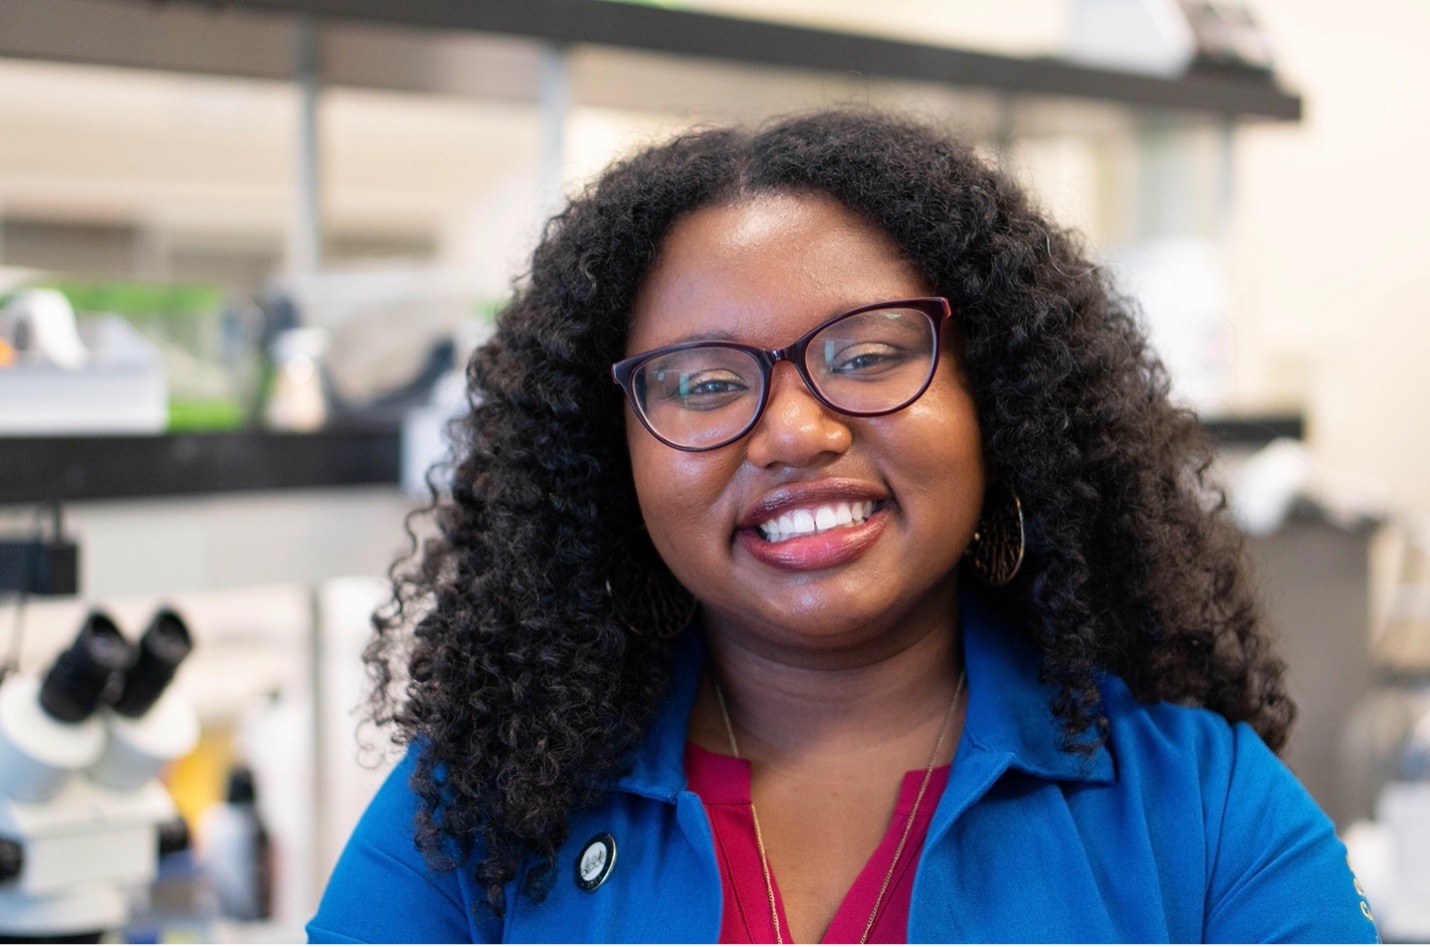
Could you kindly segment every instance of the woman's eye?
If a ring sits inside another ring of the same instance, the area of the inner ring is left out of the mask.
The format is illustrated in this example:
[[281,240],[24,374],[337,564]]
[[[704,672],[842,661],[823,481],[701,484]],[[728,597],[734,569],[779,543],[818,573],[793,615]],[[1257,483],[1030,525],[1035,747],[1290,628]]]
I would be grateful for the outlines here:
[[840,375],[875,375],[891,369],[902,363],[907,357],[907,353],[891,344],[853,346],[835,354],[828,362],[829,373]]
[[682,393],[682,397],[693,398],[724,394],[744,390],[744,386],[730,379],[722,378],[712,378],[698,381],[685,387]]
[[725,372],[697,372],[685,373],[667,372],[660,379],[661,397],[666,400],[677,402],[683,407],[694,410],[707,410],[722,406],[739,397],[750,389],[741,376]]

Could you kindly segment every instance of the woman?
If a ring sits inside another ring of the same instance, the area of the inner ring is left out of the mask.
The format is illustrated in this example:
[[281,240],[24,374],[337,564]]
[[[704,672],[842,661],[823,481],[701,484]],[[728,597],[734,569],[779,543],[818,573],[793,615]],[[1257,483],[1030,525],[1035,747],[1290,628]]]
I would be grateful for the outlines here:
[[550,225],[526,280],[470,368],[479,403],[467,420],[451,496],[438,504],[440,536],[401,579],[367,656],[378,677],[378,720],[394,722],[410,749],[351,839],[308,934],[315,939],[597,941],[1374,940],[1376,931],[1330,824],[1275,756],[1293,716],[1243,562],[1241,546],[1205,476],[1211,453],[1191,414],[1168,405],[1166,378],[1129,311],[1068,235],[1051,227],[1005,177],[930,129],[885,117],[831,112],[794,119],[752,134],[730,129],[695,133],[616,165]]

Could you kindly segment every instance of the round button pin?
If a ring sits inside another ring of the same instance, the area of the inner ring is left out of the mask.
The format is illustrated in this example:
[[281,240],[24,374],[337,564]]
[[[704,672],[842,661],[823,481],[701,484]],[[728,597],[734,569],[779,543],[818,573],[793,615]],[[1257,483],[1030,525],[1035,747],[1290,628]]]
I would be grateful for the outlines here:
[[583,848],[576,864],[576,883],[584,891],[593,891],[605,882],[614,864],[616,857],[616,846],[614,838],[608,833],[599,833],[591,838]]

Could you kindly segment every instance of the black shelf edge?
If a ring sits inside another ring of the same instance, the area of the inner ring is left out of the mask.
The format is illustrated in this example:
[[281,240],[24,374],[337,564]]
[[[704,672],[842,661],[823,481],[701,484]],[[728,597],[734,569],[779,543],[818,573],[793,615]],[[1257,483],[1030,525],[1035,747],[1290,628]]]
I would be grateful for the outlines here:
[[[401,429],[393,427],[324,430],[312,433],[241,432],[159,435],[0,437],[0,505],[171,497],[308,488],[399,484],[401,469]],[[1221,447],[1259,447],[1278,437],[1303,438],[1304,418],[1290,415],[1206,418],[1201,424]]]
[[163,0],[215,9],[232,8],[311,16],[321,20],[358,21],[503,34],[562,45],[597,44],[671,55],[731,60],[748,64],[826,71],[999,90],[1010,93],[1091,99],[1142,107],[1193,110],[1249,119],[1300,121],[1302,98],[1279,87],[1271,76],[1256,72],[1195,71],[1180,78],[1164,78],[1090,67],[1059,59],[1012,57],[879,37],[603,0]]
[[1205,417],[1201,419],[1202,426],[1217,445],[1224,447],[1254,448],[1263,446],[1275,439],[1284,438],[1303,440],[1305,435],[1305,418],[1298,414],[1277,415]]
[[396,427],[374,429],[337,429],[306,433],[251,431],[162,435],[0,437],[0,505],[145,498],[359,485],[396,485],[400,479],[401,457],[400,432]]

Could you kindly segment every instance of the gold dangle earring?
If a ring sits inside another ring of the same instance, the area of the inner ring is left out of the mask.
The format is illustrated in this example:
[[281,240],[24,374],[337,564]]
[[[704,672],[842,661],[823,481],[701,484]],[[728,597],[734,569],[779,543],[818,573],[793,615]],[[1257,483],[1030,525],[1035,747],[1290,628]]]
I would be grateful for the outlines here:
[[1015,492],[1006,488],[990,486],[985,496],[984,509],[969,546],[964,555],[975,574],[987,584],[994,587],[1007,585],[1018,573],[1024,558],[1025,546],[1024,521],[1020,502]]

